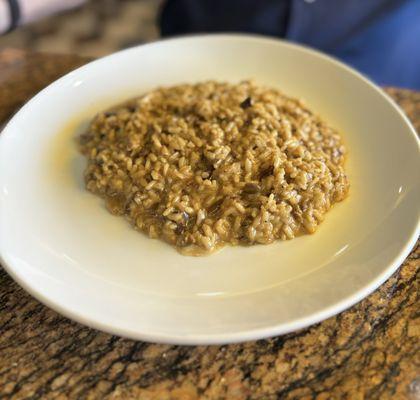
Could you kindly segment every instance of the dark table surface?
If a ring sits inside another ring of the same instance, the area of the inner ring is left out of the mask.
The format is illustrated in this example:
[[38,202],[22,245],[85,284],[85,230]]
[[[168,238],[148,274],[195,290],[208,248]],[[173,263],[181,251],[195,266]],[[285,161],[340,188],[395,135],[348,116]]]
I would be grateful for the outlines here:
[[[419,291],[420,249],[418,241],[411,253],[394,275],[374,293],[350,309],[321,323],[300,331],[271,339],[224,346],[200,346],[196,347],[160,345],[124,339],[87,328],[59,315],[28,295],[0,268],[0,398],[63,399],[69,398],[86,399],[102,398],[123,399],[233,399],[420,399],[420,318]],[[30,53],[12,49],[0,51],[0,124],[5,122],[25,101],[53,80],[89,60],[78,56]],[[419,131],[420,125],[420,93],[387,87],[387,92],[400,104]]]

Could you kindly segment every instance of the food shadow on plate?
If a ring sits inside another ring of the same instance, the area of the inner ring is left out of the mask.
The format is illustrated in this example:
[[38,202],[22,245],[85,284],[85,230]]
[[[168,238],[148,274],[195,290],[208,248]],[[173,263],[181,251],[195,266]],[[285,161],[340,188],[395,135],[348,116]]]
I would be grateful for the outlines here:
[[86,192],[86,189],[84,177],[84,173],[86,166],[86,160],[84,156],[80,153],[79,148],[79,139],[80,135],[88,129],[89,123],[89,119],[84,119],[78,122],[76,126],[73,127],[71,136],[68,136],[71,141],[71,154],[68,161],[68,167],[72,177],[77,186],[80,191]]

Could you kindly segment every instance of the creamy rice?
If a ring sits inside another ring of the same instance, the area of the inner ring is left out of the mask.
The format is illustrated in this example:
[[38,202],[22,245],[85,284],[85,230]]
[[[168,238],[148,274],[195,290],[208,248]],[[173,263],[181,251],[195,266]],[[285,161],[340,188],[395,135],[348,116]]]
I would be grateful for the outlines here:
[[339,135],[334,129],[313,113],[300,101],[286,96],[277,90],[259,86],[249,81],[233,84],[210,81],[192,85],[188,84],[156,89],[138,98],[97,115],[86,132],[80,138],[80,149],[89,161],[85,174],[87,189],[103,198],[110,212],[125,216],[134,227],[154,238],[159,238],[173,245],[184,254],[195,255],[206,254],[226,244],[267,244],[279,239],[291,239],[303,233],[313,233],[333,204],[344,199],[348,193],[349,185],[343,166],[346,152]]

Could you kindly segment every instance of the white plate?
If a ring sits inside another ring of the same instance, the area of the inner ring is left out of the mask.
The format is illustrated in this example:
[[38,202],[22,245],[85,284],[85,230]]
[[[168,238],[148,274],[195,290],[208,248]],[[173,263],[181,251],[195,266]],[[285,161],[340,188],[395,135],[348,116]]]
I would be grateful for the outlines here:
[[[12,277],[34,296],[58,312],[87,325],[123,336],[150,341],[189,344],[225,343],[255,339],[286,333],[322,320],[351,306],[375,289],[391,275],[408,254],[419,233],[420,165],[419,142],[409,121],[386,95],[358,73],[338,62],[315,51],[273,39],[235,35],[209,35],[169,40],[129,49],[91,63],[59,79],[27,103],[6,127],[0,138],[0,252],[3,264]],[[331,211],[316,234],[266,246],[226,248],[214,255],[200,258],[182,256],[168,245],[135,232],[124,219],[112,216],[104,209],[101,200],[84,190],[82,179],[84,160],[76,151],[72,138],[94,112],[158,86],[211,79],[236,81],[253,77],[260,83],[278,87],[288,94],[306,99],[308,105],[341,131],[349,150],[347,167],[351,185],[350,196]]]

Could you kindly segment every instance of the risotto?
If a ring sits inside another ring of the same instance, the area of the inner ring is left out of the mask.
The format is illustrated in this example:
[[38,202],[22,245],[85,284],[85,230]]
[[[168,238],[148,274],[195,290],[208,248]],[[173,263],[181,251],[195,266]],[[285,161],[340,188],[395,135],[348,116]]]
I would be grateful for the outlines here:
[[313,233],[333,204],[344,199],[350,187],[344,170],[345,148],[337,131],[308,109],[301,101],[288,97],[276,89],[261,87],[250,81],[234,84],[209,81],[201,83],[159,88],[96,116],[85,133],[79,137],[80,150],[88,159],[85,175],[86,189],[103,198],[110,213],[124,216],[137,229],[154,238],[159,238],[173,245],[184,255],[204,255],[226,244],[235,245],[269,244],[278,239],[287,240],[305,233]]

